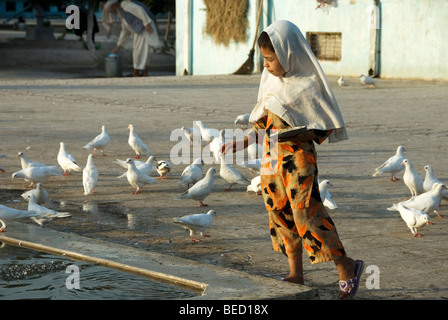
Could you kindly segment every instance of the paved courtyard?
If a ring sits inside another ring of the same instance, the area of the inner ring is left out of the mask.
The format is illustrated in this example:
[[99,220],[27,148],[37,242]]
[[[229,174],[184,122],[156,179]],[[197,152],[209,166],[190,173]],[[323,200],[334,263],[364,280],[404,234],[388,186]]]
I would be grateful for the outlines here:
[[[27,205],[19,195],[26,190],[24,180],[11,180],[11,174],[21,168],[17,153],[22,150],[30,159],[54,165],[61,140],[82,166],[86,163],[88,152],[81,148],[100,132],[104,124],[112,138],[105,157],[95,157],[94,162],[100,173],[95,196],[83,196],[82,173],[77,172],[67,177],[51,177],[44,183],[54,207],[64,207],[73,214],[71,218],[52,221],[43,227],[126,245],[134,248],[167,254],[277,279],[288,273],[286,258],[272,250],[268,229],[268,220],[261,196],[246,192],[246,186],[236,185],[229,191],[223,191],[227,186],[219,176],[219,164],[205,165],[204,172],[213,165],[216,169],[214,191],[205,201],[210,207],[202,208],[193,200],[173,201],[184,189],[176,184],[186,164],[173,164],[167,179],[143,187],[139,195],[130,194],[133,190],[126,180],[117,178],[124,170],[114,163],[115,159],[126,159],[134,154],[127,143],[128,124],[132,124],[158,160],[170,160],[170,151],[179,142],[171,137],[172,131],[183,126],[192,127],[194,121],[201,120],[208,126],[219,129],[234,129],[234,120],[237,115],[250,112],[256,100],[259,76],[177,76],[154,73],[144,78],[104,78],[101,70],[77,69],[78,63],[53,66],[20,65],[0,68],[0,152],[9,156],[0,160],[0,164],[6,171],[0,175],[0,204],[23,208]],[[431,164],[439,180],[448,181],[446,111],[448,95],[448,82],[379,79],[377,88],[362,87],[357,78],[348,78],[349,86],[341,90],[337,85],[337,77],[329,76],[347,126],[350,139],[344,142],[318,146],[320,178],[331,180],[334,187],[329,190],[339,208],[330,212],[347,251],[351,257],[364,260],[369,270],[364,274],[357,299],[448,299],[448,279],[446,274],[448,221],[430,214],[433,225],[421,229],[422,238],[414,238],[398,213],[386,210],[393,204],[408,198],[411,194],[402,181],[390,182],[388,174],[373,178],[374,169],[395,153],[397,146],[403,145],[417,172],[424,178],[423,166]],[[306,285],[317,288],[321,299],[334,299],[337,294],[337,274],[333,263],[313,265],[304,257]],[[187,214],[205,212],[210,209],[216,210],[218,216],[209,232],[211,237],[197,243],[191,242],[187,231],[172,222],[174,218]],[[251,178],[251,171],[235,165],[247,178]],[[447,215],[444,201],[439,213]]]

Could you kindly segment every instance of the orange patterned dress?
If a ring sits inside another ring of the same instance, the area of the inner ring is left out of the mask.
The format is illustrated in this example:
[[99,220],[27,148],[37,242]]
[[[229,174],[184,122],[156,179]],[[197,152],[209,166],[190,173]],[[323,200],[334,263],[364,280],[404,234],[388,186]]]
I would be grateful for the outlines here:
[[289,258],[293,259],[300,258],[296,254],[298,247],[303,245],[310,259],[311,263],[315,263],[334,260],[345,255],[345,251],[337,233],[336,228],[321,200],[318,183],[317,155],[314,142],[321,144],[332,131],[314,130],[317,140],[301,143],[288,141],[275,144],[270,146],[269,141],[270,130],[289,128],[291,127],[279,117],[268,111],[268,115],[258,121],[253,128],[257,133],[260,128],[266,131],[263,149],[263,157],[261,177],[261,184],[264,201],[269,214],[269,227],[274,250],[281,252]]

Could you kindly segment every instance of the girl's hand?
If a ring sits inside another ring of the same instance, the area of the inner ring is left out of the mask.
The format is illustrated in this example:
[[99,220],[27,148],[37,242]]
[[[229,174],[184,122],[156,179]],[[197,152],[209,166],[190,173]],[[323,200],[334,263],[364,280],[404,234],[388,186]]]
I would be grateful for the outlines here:
[[240,141],[235,141],[226,143],[221,146],[221,153],[224,154],[225,154],[230,151],[233,153],[243,150],[248,147],[247,142],[247,136],[244,140]]
[[230,151],[233,153],[235,153],[237,150],[237,144],[234,140],[233,142],[229,142],[225,144],[222,145],[221,149],[221,153],[224,154],[225,154]]

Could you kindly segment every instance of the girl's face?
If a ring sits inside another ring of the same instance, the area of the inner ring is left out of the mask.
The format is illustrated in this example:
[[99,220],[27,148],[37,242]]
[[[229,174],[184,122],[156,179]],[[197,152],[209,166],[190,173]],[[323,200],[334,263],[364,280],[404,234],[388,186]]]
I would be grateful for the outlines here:
[[276,53],[267,48],[260,47],[260,51],[262,55],[264,58],[264,63],[263,65],[267,70],[269,72],[273,75],[277,77],[282,76],[286,73],[284,69],[281,65],[278,59]]

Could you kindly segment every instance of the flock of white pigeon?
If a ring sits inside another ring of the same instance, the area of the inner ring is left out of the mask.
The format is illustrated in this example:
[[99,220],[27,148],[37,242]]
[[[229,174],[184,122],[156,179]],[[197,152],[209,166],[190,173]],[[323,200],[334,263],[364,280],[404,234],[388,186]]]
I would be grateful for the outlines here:
[[[23,198],[28,201],[28,210],[21,210],[0,205],[0,232],[6,228],[5,221],[18,218],[29,217],[40,225],[54,218],[69,217],[70,213],[56,211],[45,207],[49,193],[41,186],[48,176],[69,175],[74,171],[82,171],[84,195],[93,195],[98,179],[98,171],[93,162],[98,150],[105,156],[105,150],[110,141],[109,134],[103,124],[101,133],[82,148],[94,151],[88,157],[86,166],[82,169],[71,154],[66,149],[64,142],[60,142],[60,147],[57,157],[58,165],[47,165],[31,160],[22,152],[18,153],[22,169],[12,174],[12,179],[21,178],[30,183],[30,189],[35,183],[36,187],[22,194]],[[417,229],[429,223],[429,214],[434,212],[441,217],[437,210],[443,198],[448,199],[448,192],[445,185],[435,178],[431,165],[425,165],[426,176],[423,180],[415,170],[410,160],[404,157],[404,146],[399,146],[395,154],[375,170],[374,176],[389,172],[392,181],[398,181],[396,174],[405,169],[403,180],[411,193],[411,199],[393,205],[387,210],[398,211],[416,238],[421,236]],[[196,121],[193,128],[182,127],[184,134],[193,143],[193,138],[198,137],[210,145],[210,150],[219,166],[219,176],[230,185],[224,190],[230,191],[233,185],[240,184],[247,186],[247,192],[253,192],[260,196],[262,191],[260,174],[262,149],[258,144],[252,144],[248,149],[248,161],[237,165],[249,169],[255,177],[250,181],[234,167],[226,162],[220,150],[225,138],[224,130],[219,130],[207,127],[202,121]],[[128,143],[135,152],[135,156],[125,160],[115,159],[116,164],[127,169],[119,178],[125,178],[134,189],[133,194],[138,194],[144,185],[156,183],[158,179],[165,179],[171,170],[171,163],[165,160],[155,161],[155,157],[144,142],[139,138],[133,125],[130,123]],[[204,176],[202,159],[198,158],[183,170],[178,184],[188,189],[173,199],[178,200],[191,199],[199,202],[201,207],[208,206],[203,202],[211,193],[214,187],[215,167],[210,167]],[[196,214],[176,218],[175,222],[190,230],[190,237],[195,241],[201,241],[194,235],[199,232],[204,238],[206,230],[210,228],[216,214],[215,210],[210,210],[206,213]],[[325,206],[330,209],[338,208],[328,189],[333,186],[329,180],[319,182],[321,197]],[[249,114],[237,116],[233,124],[248,128]],[[144,155],[148,156],[147,161],[136,160]],[[156,178],[149,176],[156,171],[160,176]],[[0,173],[5,171],[0,165]],[[0,158],[7,156],[0,153]]]
[[[86,165],[83,169],[67,150],[64,142],[60,142],[60,146],[57,158],[58,165],[48,165],[30,160],[23,151],[18,153],[22,169],[12,174],[12,180],[20,178],[26,180],[29,188],[36,187],[22,194],[23,198],[28,202],[28,210],[22,210],[0,205],[0,233],[6,228],[5,221],[22,218],[29,217],[41,226],[46,221],[56,218],[69,217],[71,213],[65,212],[59,212],[45,207],[48,197],[48,193],[43,187],[43,182],[50,176],[70,175],[74,171],[81,172],[85,196],[94,194],[99,175],[93,161],[100,150],[103,156],[111,138],[103,124],[100,134],[82,148],[93,151],[88,156]],[[125,160],[115,159],[115,164],[127,169],[119,178],[126,178],[128,182],[134,189],[133,194],[139,194],[142,187],[148,184],[157,183],[157,179],[165,179],[171,170],[171,163],[165,160],[155,161],[155,157],[147,146],[137,134],[134,126],[130,123],[128,143],[135,152],[135,156]],[[220,164],[219,173],[222,179],[229,184],[228,191],[236,184],[242,184],[247,186],[247,190],[260,194],[260,175],[250,181],[234,167],[226,163],[223,156],[219,154],[220,147],[224,142],[224,131],[210,128],[200,121],[196,121],[194,130],[200,130],[200,138],[209,144],[214,158]],[[174,200],[191,199],[198,201],[201,206],[208,206],[202,202],[212,193],[214,185],[214,176],[216,169],[212,167],[203,175],[203,159],[195,159],[192,164],[184,169],[179,179],[178,184],[188,189],[177,196]],[[207,213],[190,215],[178,218],[174,221],[190,230],[190,236],[195,241],[200,241],[193,235],[197,232],[205,237],[205,231],[210,228],[216,212],[210,209]],[[251,157],[255,160],[241,163],[241,167],[248,168],[253,172],[260,170],[262,160]],[[235,125],[248,126],[248,115],[240,115],[235,121]],[[189,134],[194,128],[182,128],[189,139]],[[146,161],[140,161],[139,158],[144,155],[149,157]],[[155,178],[150,176],[154,171],[160,175]],[[254,150],[251,154],[255,155],[258,150]],[[5,171],[1,166],[0,173]],[[0,153],[0,157],[7,156]]]
[[418,232],[418,228],[431,224],[429,214],[435,213],[437,217],[442,218],[437,210],[440,206],[443,199],[448,200],[448,192],[445,184],[436,178],[434,171],[431,165],[424,165],[425,174],[424,179],[420,176],[409,159],[405,155],[405,147],[399,146],[396,151],[397,152],[374,171],[373,176],[376,177],[384,173],[390,174],[391,181],[395,181],[399,180],[395,175],[404,169],[403,180],[404,184],[410,189],[411,196],[408,200],[394,204],[386,210],[393,211],[398,211],[400,215],[415,237],[419,237],[422,235]]

